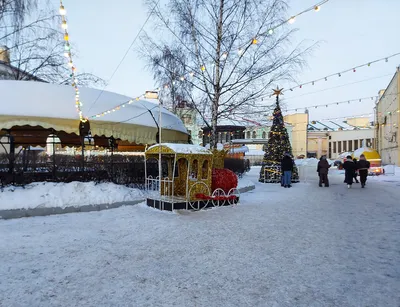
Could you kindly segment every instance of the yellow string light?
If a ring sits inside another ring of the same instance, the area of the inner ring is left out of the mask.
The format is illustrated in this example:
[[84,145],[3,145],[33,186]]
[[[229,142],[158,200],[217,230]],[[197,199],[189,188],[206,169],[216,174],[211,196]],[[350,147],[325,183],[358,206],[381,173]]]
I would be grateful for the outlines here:
[[60,7],[59,11],[61,16],[61,22],[62,20],[61,26],[64,31],[65,50],[64,54],[68,61],[68,66],[71,70],[71,84],[74,88],[75,92],[75,104],[79,117],[80,121],[84,122],[88,119],[83,117],[82,108],[83,104],[80,100],[80,95],[78,85],[78,81],[76,77],[76,67],[73,62],[69,40],[69,34],[67,30],[68,26],[66,18],[66,10],[61,0],[60,1]]

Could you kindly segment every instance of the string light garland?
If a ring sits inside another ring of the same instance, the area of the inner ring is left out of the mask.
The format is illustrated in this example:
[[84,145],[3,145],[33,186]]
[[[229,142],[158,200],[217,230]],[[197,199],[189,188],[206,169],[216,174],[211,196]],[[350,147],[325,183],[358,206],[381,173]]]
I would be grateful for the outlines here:
[[292,91],[297,88],[303,88],[303,86],[308,85],[314,85],[318,82],[323,81],[328,81],[328,78],[334,77],[336,76],[341,77],[343,74],[351,72],[353,73],[357,72],[357,69],[365,67],[369,67],[373,64],[380,62],[384,62],[387,63],[389,59],[400,55],[400,52],[379,59],[367,62],[363,64],[354,66],[348,69],[328,75],[314,80],[299,84],[298,85],[294,87],[290,87],[290,88],[284,91],[284,92],[288,91]]
[[131,104],[143,98],[145,98],[145,94],[141,94],[143,95],[138,96],[127,101],[112,108],[104,111],[95,115],[89,117],[89,119],[102,117],[106,115],[117,111],[121,109],[126,107],[126,106]]
[[78,80],[76,77],[76,67],[73,61],[72,57],[70,41],[68,30],[68,26],[66,18],[66,10],[63,4],[62,0],[60,0],[60,7],[59,12],[61,16],[61,27],[64,31],[65,50],[64,54],[68,61],[68,65],[71,70],[71,75],[70,73],[71,80],[71,84],[74,88],[75,92],[75,106],[79,115],[80,122],[86,122],[88,118],[84,118],[82,110],[83,105],[80,99],[80,94],[78,84]]

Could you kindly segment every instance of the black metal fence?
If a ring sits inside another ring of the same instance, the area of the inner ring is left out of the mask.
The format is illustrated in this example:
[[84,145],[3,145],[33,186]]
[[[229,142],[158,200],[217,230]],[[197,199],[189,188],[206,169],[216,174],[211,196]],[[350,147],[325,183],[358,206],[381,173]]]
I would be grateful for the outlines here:
[[[113,183],[139,187],[143,186],[145,182],[145,167],[144,156],[134,156],[118,154],[118,153],[98,155],[87,155],[83,157],[80,155],[71,155],[59,153],[52,155],[25,150],[26,151],[15,155],[11,164],[10,160],[11,156],[8,154],[0,154],[0,181],[2,186],[12,184],[19,185],[23,185],[35,182],[41,182],[45,181],[54,182],[90,181],[99,182],[113,182]],[[225,159],[225,167],[235,172],[239,177],[251,168],[247,160],[236,159]],[[158,176],[158,161],[153,159],[147,161],[147,176],[152,175],[154,178]]]

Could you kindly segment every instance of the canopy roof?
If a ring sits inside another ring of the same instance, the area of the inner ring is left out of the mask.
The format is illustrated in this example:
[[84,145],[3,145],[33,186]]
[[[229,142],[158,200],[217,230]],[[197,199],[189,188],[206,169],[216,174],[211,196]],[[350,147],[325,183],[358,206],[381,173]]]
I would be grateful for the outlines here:
[[[1,100],[0,109],[0,129],[9,129],[14,126],[39,126],[47,129],[51,128],[57,131],[79,134],[79,119],[75,107],[75,93],[73,87],[39,82],[27,81],[1,80],[0,85]],[[134,100],[133,103],[117,111],[101,117],[90,119],[90,129],[93,136],[105,136],[137,143],[152,144],[156,143],[156,135],[158,131],[159,109],[158,105],[145,100]],[[80,97],[83,104],[82,109],[84,116],[90,117],[113,108],[132,99],[131,97],[90,88],[80,88]],[[187,130],[180,119],[166,109],[161,108],[163,133],[162,137],[165,141],[180,142],[187,142],[188,138]]]
[[[206,148],[199,145],[185,144],[161,143],[161,153],[164,154],[183,154],[188,155],[193,154],[212,155],[212,153],[207,149]],[[160,144],[157,144],[152,146],[147,149],[146,154],[159,154],[160,149]]]
[[365,158],[368,160],[381,160],[381,158],[378,152],[375,150],[371,148],[367,147],[363,147],[358,149],[353,153],[353,158],[359,159],[362,154],[364,154]]

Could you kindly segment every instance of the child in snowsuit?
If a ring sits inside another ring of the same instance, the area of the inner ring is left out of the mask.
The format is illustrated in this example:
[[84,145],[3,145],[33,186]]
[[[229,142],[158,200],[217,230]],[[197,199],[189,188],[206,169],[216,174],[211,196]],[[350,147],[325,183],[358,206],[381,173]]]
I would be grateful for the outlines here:
[[345,169],[345,183],[347,183],[347,187],[350,188],[352,187],[353,180],[356,169],[356,165],[353,161],[351,156],[347,156],[346,158],[346,162],[343,163],[343,169]]
[[370,167],[370,162],[366,160],[365,156],[361,154],[360,159],[357,163],[356,166],[359,172],[361,184],[361,187],[364,188],[365,186],[368,174],[368,170]]
[[318,161],[317,171],[319,174],[319,187],[322,187],[322,183],[324,183],[325,187],[329,187],[328,173],[329,171],[330,166],[325,156],[322,156],[319,162]]

